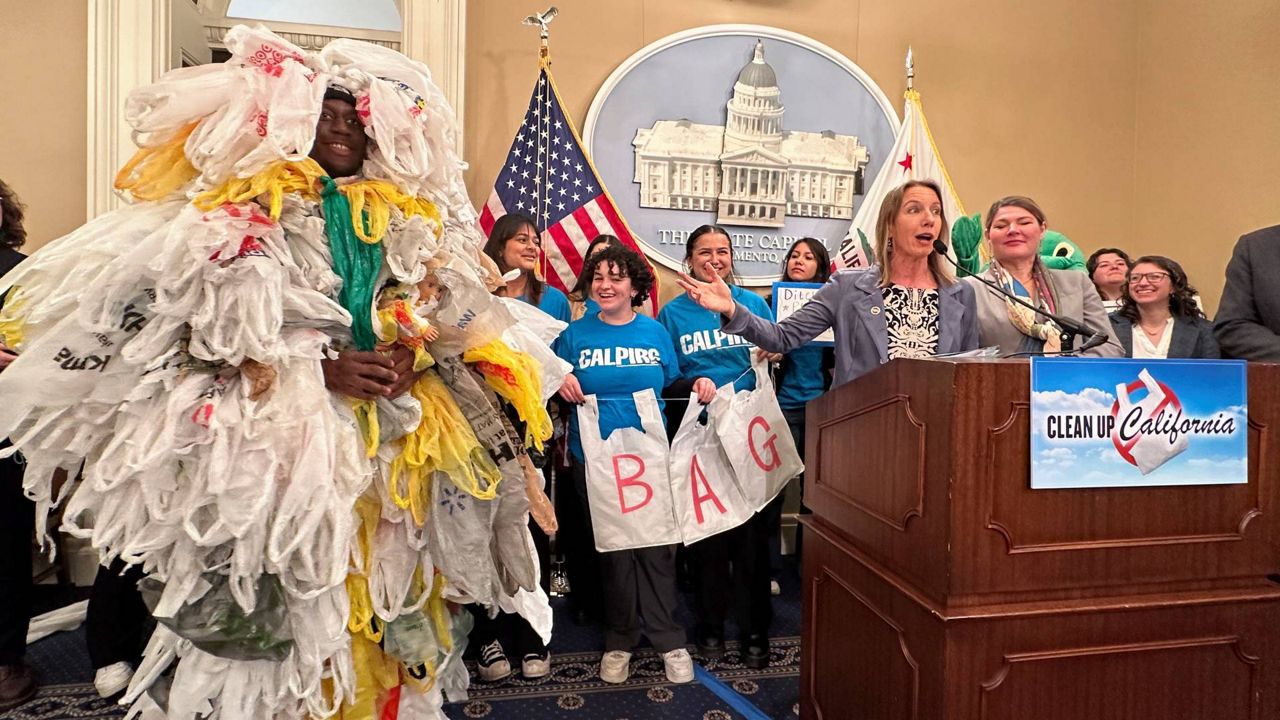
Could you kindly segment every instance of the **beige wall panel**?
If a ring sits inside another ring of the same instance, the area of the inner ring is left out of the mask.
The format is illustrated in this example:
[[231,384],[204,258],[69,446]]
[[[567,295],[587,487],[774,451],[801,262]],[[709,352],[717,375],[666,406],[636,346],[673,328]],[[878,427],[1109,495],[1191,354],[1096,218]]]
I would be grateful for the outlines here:
[[27,204],[26,228],[28,232],[27,254],[85,222],[87,6],[84,2],[31,3],[25,0],[0,0],[0,68],[4,68],[6,110],[0,117],[0,175]]
[[[1183,263],[1210,313],[1216,311],[1223,284],[1223,272],[1239,234],[1280,222],[1280,2],[1273,0],[1204,3],[1193,0],[1144,0],[1144,22],[1139,26],[1136,123],[1135,234],[1124,246],[1136,254],[1167,254]],[[1280,282],[1280,268],[1276,268],[1276,282]]]

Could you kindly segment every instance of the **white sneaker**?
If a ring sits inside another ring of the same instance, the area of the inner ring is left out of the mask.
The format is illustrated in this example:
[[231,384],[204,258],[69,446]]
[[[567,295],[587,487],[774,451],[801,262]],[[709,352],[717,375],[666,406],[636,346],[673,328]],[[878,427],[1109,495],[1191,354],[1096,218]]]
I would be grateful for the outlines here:
[[96,689],[101,698],[109,698],[122,692],[128,687],[135,670],[126,662],[118,662],[111,665],[98,669],[95,674],[94,683]]
[[616,684],[624,683],[629,677],[629,664],[632,654],[626,651],[615,651],[606,652],[602,657],[600,667],[600,679],[605,682]]
[[509,676],[512,672],[511,666],[499,641],[495,640],[481,648],[477,667],[480,677],[487,682],[495,682]]
[[770,592],[772,596],[778,596],[781,594],[781,590],[779,582],[775,579],[770,579]]
[[534,679],[545,677],[550,674],[550,653],[546,651],[545,655],[529,654],[525,655],[521,662],[522,674],[525,678]]
[[663,654],[664,667],[668,680],[673,683],[687,683],[693,680],[694,676],[693,662],[689,653],[686,649],[680,648]]

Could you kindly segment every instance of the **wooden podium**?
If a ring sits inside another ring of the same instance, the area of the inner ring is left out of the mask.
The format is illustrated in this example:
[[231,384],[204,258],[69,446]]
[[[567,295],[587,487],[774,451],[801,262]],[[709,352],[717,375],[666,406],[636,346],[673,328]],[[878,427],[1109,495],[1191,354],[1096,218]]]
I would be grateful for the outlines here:
[[805,501],[814,513],[804,518],[804,616],[800,717],[830,720],[1273,720],[1280,714],[1280,544],[1280,365],[1249,366],[1249,483],[1234,485],[1031,491],[1029,480],[1029,371],[1027,361],[898,360],[808,404]]

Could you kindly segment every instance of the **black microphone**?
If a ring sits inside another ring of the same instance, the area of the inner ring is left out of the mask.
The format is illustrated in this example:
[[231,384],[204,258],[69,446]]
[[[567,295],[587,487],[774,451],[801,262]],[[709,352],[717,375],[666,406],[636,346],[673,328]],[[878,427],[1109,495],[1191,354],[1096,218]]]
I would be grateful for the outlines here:
[[[1073,352],[1081,352],[1105,344],[1109,338],[1107,334],[1093,329],[1081,323],[1049,312],[1030,303],[1015,294],[1009,292],[999,285],[984,278],[977,274],[968,273],[969,276],[984,284],[992,291],[1019,304],[1052,321],[1063,331],[1062,345],[1070,349],[1074,336],[1084,336],[1088,339],[1079,347]],[[948,253],[948,247],[941,239],[934,239],[933,250],[943,257],[959,271],[967,273]]]

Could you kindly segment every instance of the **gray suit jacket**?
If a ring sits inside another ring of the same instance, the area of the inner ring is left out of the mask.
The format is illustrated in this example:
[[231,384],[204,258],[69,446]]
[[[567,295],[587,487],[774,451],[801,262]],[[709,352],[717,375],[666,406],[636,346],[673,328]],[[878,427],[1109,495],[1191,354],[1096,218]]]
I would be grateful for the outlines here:
[[[803,308],[777,324],[758,317],[739,304],[732,319],[722,325],[725,332],[740,335],[769,352],[786,353],[809,341],[829,328],[835,328],[835,365],[833,387],[849,382],[887,362],[888,332],[883,310],[883,290],[879,285],[879,268],[872,267],[838,272]],[[939,337],[937,351],[939,355],[976,349],[979,343],[973,290],[965,283],[955,282],[939,289]]]
[[[1178,317],[1174,320],[1167,358],[1188,358],[1215,359],[1220,357],[1219,347],[1214,337],[1212,323],[1203,318]],[[1122,344],[1126,357],[1132,357],[1133,347],[1133,325],[1129,319],[1114,313],[1110,318],[1116,339]]]
[[[1101,299],[1087,274],[1076,270],[1063,270],[1047,269],[1057,295],[1057,314],[1081,322],[1089,328],[1110,335],[1112,330]],[[994,291],[973,278],[965,278],[964,282],[972,285],[976,293],[981,346],[999,346],[1001,355],[1005,356],[1024,351],[1027,337],[1013,326],[1009,319],[1004,299]],[[1082,356],[1107,357],[1121,357],[1124,349],[1112,337],[1106,344],[1084,352]],[[980,275],[994,282],[994,273],[989,269]],[[1082,343],[1085,338],[1077,338],[1076,343]]]
[[1214,325],[1214,329],[1223,357],[1280,363],[1280,226],[1273,226],[1244,235],[1238,241],[1226,270],[1226,279]]

